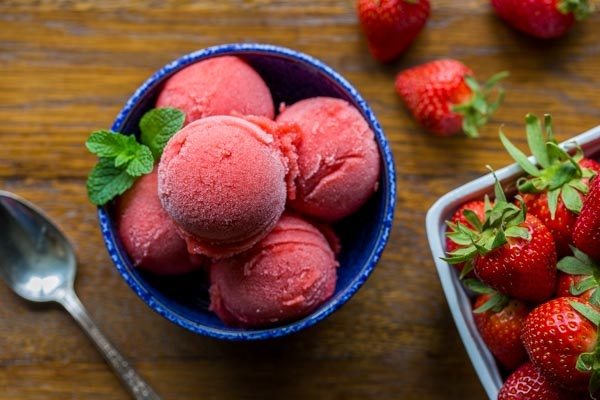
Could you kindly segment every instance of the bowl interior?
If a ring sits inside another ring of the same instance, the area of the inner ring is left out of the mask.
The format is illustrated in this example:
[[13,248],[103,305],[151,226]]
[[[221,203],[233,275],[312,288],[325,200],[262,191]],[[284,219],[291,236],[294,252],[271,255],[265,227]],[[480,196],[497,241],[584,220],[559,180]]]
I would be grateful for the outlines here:
[[[100,209],[100,217],[107,244],[117,267],[125,279],[150,306],[167,318],[193,331],[215,337],[230,339],[252,339],[278,336],[301,329],[325,317],[346,301],[364,282],[377,262],[389,235],[395,198],[393,161],[383,134],[363,100],[341,78],[326,67],[298,58],[298,54],[290,51],[276,52],[253,48],[240,50],[227,49],[226,54],[238,55],[247,61],[264,79],[272,92],[276,106],[283,102],[290,104],[302,99],[317,96],[328,96],[344,99],[356,106],[370,123],[375,132],[382,157],[382,165],[379,189],[359,212],[333,226],[342,241],[342,251],[338,258],[340,263],[336,290],[331,299],[310,315],[301,320],[265,329],[239,329],[226,326],[207,308],[209,303],[207,275],[202,271],[173,277],[156,276],[133,267],[119,241],[111,221],[112,207]],[[159,71],[130,101],[130,109],[115,122],[114,129],[124,133],[139,134],[137,122],[145,112],[153,107],[162,84],[172,73],[196,61],[220,54],[219,52],[199,52],[185,57]]]

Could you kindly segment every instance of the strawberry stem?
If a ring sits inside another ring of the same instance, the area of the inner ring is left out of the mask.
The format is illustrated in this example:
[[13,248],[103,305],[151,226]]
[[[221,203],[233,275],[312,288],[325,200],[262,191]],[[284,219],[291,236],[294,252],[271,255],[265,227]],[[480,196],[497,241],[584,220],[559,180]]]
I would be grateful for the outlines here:
[[[465,84],[471,89],[472,93],[471,98],[466,102],[452,106],[452,111],[459,114],[463,117],[462,129],[470,137],[479,137],[478,129],[487,123],[491,115],[496,111],[503,101],[504,97],[504,90],[497,86],[498,82],[505,78],[510,74],[506,71],[502,71],[492,76],[488,81],[481,85],[471,76],[464,76]],[[491,101],[494,94],[496,94],[495,100]]]

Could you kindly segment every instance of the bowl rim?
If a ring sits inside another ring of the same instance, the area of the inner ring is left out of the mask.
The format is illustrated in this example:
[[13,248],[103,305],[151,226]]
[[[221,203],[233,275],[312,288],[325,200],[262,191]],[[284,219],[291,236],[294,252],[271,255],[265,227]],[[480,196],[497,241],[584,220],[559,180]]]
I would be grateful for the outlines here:
[[348,94],[373,130],[382,159],[382,171],[381,178],[385,185],[379,190],[385,190],[382,220],[377,233],[377,239],[365,265],[351,281],[350,285],[344,292],[340,292],[334,300],[314,311],[304,318],[279,326],[267,328],[247,330],[231,328],[214,328],[194,321],[170,309],[148,291],[136,276],[130,273],[116,247],[115,229],[110,219],[107,206],[98,207],[98,218],[105,245],[113,263],[123,279],[146,304],[156,312],[170,321],[195,333],[218,339],[231,340],[261,340],[279,337],[293,333],[309,327],[324,319],[345,304],[365,282],[371,274],[379,260],[388,241],[394,217],[396,198],[396,176],[394,158],[389,144],[381,126],[370,107],[360,94],[345,78],[321,61],[301,52],[280,46],[258,43],[231,43],[209,47],[186,54],[166,64],[158,70],[140,86],[128,100],[118,114],[112,126],[112,131],[119,131],[140,100],[171,74],[195,62],[217,56],[255,54],[284,57],[308,65],[332,80]]
[[[475,325],[472,314],[471,303],[465,289],[451,266],[440,258],[445,256],[445,220],[449,218],[462,203],[481,197],[486,193],[492,195],[495,181],[491,172],[467,183],[462,185],[440,197],[428,210],[425,223],[427,237],[439,279],[455,324],[467,353],[483,387],[490,400],[495,400],[503,383],[500,371],[493,356],[483,341]],[[586,155],[595,154],[600,154],[600,125],[565,141],[560,144],[563,149],[571,149],[574,142],[580,145]],[[495,173],[498,179],[504,186],[514,181],[525,172],[515,163],[499,169]],[[529,159],[532,163],[537,163],[532,155]]]

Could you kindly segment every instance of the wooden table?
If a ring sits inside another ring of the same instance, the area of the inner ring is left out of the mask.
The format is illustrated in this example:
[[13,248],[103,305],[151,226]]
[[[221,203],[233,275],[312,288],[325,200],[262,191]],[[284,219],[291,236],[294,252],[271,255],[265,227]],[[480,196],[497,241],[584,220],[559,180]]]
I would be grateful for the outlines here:
[[[560,140],[600,123],[600,44],[599,15],[578,26],[566,38],[549,43],[532,40],[510,30],[493,15],[486,0],[433,0],[433,13],[426,29],[405,56],[392,65],[380,65],[370,57],[357,23],[352,0],[117,1],[5,0],[0,2],[0,188],[20,194],[43,207],[74,241],[79,259],[77,291],[100,326],[165,399],[484,399],[484,393],[459,340],[435,272],[424,231],[424,215],[431,204],[445,192],[484,173],[486,163],[498,168],[510,162],[496,136],[501,123],[510,137],[523,146],[523,117],[526,112],[554,114]],[[86,199],[84,180],[95,159],[82,146],[91,130],[108,127],[121,106],[136,87],[160,66],[182,54],[211,45],[239,41],[267,42],[291,47],[318,57],[346,76],[370,102],[391,141],[398,169],[398,203],[393,232],[383,259],[369,281],[345,307],[317,326],[281,340],[258,343],[228,343],[197,336],[170,323],[151,311],[123,282],[107,256],[97,225],[95,209]],[[126,393],[74,322],[56,306],[40,307],[25,303],[0,284],[0,399],[128,399]],[[484,78],[499,70],[511,70],[505,105],[477,142],[461,137],[443,139],[425,135],[406,114],[393,90],[393,79],[399,69],[440,57],[462,59]]]

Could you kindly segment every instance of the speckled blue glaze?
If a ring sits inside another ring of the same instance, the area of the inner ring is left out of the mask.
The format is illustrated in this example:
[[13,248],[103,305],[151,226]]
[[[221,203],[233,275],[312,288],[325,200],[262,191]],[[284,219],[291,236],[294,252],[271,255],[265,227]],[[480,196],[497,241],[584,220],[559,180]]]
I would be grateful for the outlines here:
[[[133,267],[121,245],[110,217],[111,205],[98,208],[99,223],[108,252],[118,271],[129,286],[154,310],[167,319],[193,332],[219,339],[234,340],[256,340],[280,337],[314,325],[335,311],[348,301],[365,282],[375,267],[388,241],[393,219],[396,195],[395,167],[392,153],[380,125],[371,109],[354,87],[345,79],[325,64],[307,55],[286,48],[264,44],[242,43],[215,46],[185,55],[160,69],[138,88],[119,113],[112,127],[115,132],[138,134],[137,123],[144,112],[153,107],[162,83],[175,72],[197,61],[220,55],[236,55],[246,60],[265,80],[272,92],[275,104],[282,102],[291,104],[301,99],[316,96],[329,96],[345,99],[358,108],[373,129],[382,157],[382,174],[378,191],[359,212],[335,225],[335,229],[341,239],[343,248],[339,258],[338,281],[335,293],[326,303],[305,318],[284,325],[261,329],[239,329],[226,326],[212,313],[207,310],[206,286],[194,287],[194,291],[204,292],[204,297],[198,298],[178,295],[186,290],[179,287],[181,283],[171,278],[156,278]],[[187,282],[197,279],[183,277]]]

